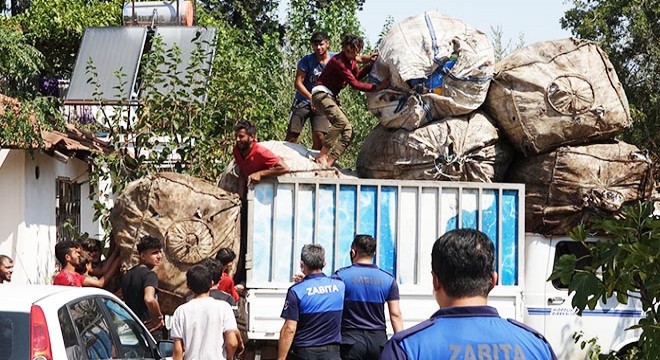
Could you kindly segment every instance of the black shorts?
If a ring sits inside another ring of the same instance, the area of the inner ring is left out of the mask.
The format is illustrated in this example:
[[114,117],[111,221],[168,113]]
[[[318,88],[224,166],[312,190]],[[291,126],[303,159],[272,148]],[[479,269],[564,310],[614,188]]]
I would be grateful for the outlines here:
[[289,353],[286,360],[341,360],[340,353],[340,346],[338,345],[331,344],[329,345],[314,347],[294,347]]
[[368,359],[378,360],[383,347],[387,341],[387,335],[385,330],[374,330],[370,331],[366,330],[342,330],[341,356],[342,360],[370,360]]
[[292,108],[289,121],[288,132],[295,134],[299,134],[302,132],[305,122],[309,118],[313,132],[319,132],[328,133],[330,124],[328,120],[324,115],[311,111],[311,105],[303,103],[292,106]]

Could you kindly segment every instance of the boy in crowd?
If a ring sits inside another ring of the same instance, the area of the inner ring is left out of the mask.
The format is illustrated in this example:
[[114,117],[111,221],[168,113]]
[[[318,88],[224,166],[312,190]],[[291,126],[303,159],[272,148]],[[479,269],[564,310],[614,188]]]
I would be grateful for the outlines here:
[[11,282],[11,278],[13,273],[14,263],[12,259],[8,256],[4,255],[0,255],[0,283],[7,283]]
[[120,260],[116,253],[109,259],[110,265],[107,273],[99,279],[82,275],[76,272],[76,268],[81,262],[80,246],[74,242],[69,240],[65,240],[56,244],[55,249],[55,254],[56,258],[60,264],[61,269],[53,280],[53,285],[74,286],[80,287],[84,286],[103,287],[108,279],[112,278],[118,269]]
[[137,250],[139,254],[139,264],[127,271],[121,279],[121,288],[125,303],[145,324],[148,329],[157,340],[163,339],[162,329],[164,328],[164,317],[159,305],[157,297],[158,287],[158,275],[152,270],[161,263],[162,257],[162,244],[161,240],[155,237],[147,235],[141,238],[137,246]]
[[229,248],[222,248],[216,255],[216,259],[221,263],[222,267],[222,274],[220,279],[218,283],[217,289],[230,294],[233,299],[237,302],[239,299],[239,295],[236,291],[234,281],[229,274],[234,260],[235,260],[236,256],[233,250]]
[[176,309],[173,316],[171,335],[174,342],[174,360],[193,359],[233,359],[234,355],[240,344],[238,331],[234,315],[228,303],[211,298],[209,293],[212,283],[211,274],[208,268],[199,264],[191,267],[186,274],[187,286],[194,294],[194,298]]
[[[223,275],[223,266],[221,262],[213,258],[206,258],[199,262],[198,264],[206,267],[210,271],[212,284],[209,292],[209,296],[217,300],[221,300],[227,302],[234,309],[236,302],[234,298],[228,293],[224,291],[217,288],[222,275]],[[186,298],[186,301],[190,301],[194,296],[194,294]]]

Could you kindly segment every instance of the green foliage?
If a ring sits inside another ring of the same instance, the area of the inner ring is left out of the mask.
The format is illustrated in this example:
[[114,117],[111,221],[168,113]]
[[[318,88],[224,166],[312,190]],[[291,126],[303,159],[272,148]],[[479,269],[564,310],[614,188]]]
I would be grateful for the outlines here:
[[32,100],[23,100],[22,102],[14,104],[3,104],[0,98],[0,108],[4,107],[4,112],[0,117],[0,148],[5,147],[14,147],[26,149],[35,149],[40,148],[43,144],[41,133],[42,130],[63,129],[64,125],[64,120],[58,110],[57,105],[51,98],[39,97]]
[[199,2],[200,6],[212,17],[219,20],[224,20],[225,22],[239,30],[245,31],[246,35],[252,34],[251,38],[259,42],[263,36],[275,36],[280,37],[282,30],[278,21],[276,12],[278,5],[278,1],[270,0],[206,0]]
[[306,0],[291,0],[287,21],[287,38],[291,46],[294,50],[309,49],[309,38],[312,33],[318,31],[323,31],[327,33],[330,38],[332,49],[337,50],[340,44],[342,35],[348,33],[352,33],[358,35],[364,35],[360,28],[360,24],[357,18],[358,3],[354,0],[335,0],[311,2]]
[[41,71],[44,57],[37,49],[27,43],[27,40],[19,28],[0,17],[0,92],[10,96],[15,96],[24,91],[26,84],[30,78],[36,75]]
[[634,124],[626,136],[628,141],[657,153],[660,137],[660,98],[657,91],[660,87],[660,73],[657,69],[660,65],[660,2],[655,0],[651,1],[641,0],[572,0],[573,8],[567,11],[561,22],[563,28],[569,29],[578,37],[598,41],[608,55],[614,66],[630,103]]
[[574,240],[582,242],[589,250],[590,255],[587,266],[581,269],[576,266],[577,260],[574,255],[566,255],[562,256],[549,280],[559,279],[569,286],[569,294],[574,293],[572,304],[581,313],[586,308],[594,309],[599,301],[606,303],[615,297],[618,302],[626,304],[630,298],[639,299],[646,316],[634,327],[642,329],[639,352],[632,354],[633,358],[646,359],[651,354],[660,354],[660,315],[657,310],[660,304],[660,217],[653,215],[653,203],[639,203],[638,204],[624,208],[620,217],[614,218],[603,217],[594,219],[589,231],[605,235],[605,240],[586,243],[588,231],[581,225],[570,234]]
[[117,26],[121,24],[121,7],[122,1],[118,0],[107,1],[95,0],[33,0],[25,12],[12,20],[19,24],[30,44],[37,48],[45,57],[45,70],[48,74],[59,77],[67,77],[73,69],[76,54],[85,28],[99,26]]

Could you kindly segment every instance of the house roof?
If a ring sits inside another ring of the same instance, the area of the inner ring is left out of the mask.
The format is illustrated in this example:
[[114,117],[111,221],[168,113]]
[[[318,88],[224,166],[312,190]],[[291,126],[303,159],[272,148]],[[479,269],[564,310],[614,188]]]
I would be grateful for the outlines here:
[[[100,140],[90,133],[82,131],[71,124],[67,124],[64,130],[41,130],[35,116],[30,116],[30,121],[34,129],[41,132],[42,142],[41,147],[38,143],[28,144],[19,144],[11,143],[11,140],[4,139],[1,146],[5,148],[22,149],[41,149],[48,153],[52,153],[55,150],[67,153],[71,155],[84,155],[93,152],[105,152],[109,151],[109,147],[106,142]],[[16,112],[21,111],[20,106],[20,102],[16,99],[0,94],[0,117],[3,116],[10,107]]]

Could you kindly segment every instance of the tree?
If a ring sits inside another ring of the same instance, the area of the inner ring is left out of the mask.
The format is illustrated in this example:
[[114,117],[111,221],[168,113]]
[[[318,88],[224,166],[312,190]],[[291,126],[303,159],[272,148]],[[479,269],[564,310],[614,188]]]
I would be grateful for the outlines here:
[[[569,294],[574,293],[572,304],[581,313],[586,308],[594,309],[599,301],[606,302],[615,300],[625,304],[632,298],[638,298],[646,315],[634,328],[642,328],[642,333],[639,343],[639,352],[633,356],[638,359],[656,358],[660,352],[660,230],[660,217],[653,214],[654,208],[653,203],[639,203],[623,209],[620,217],[612,218],[603,217],[595,218],[588,228],[581,224],[570,233],[571,238],[582,243],[588,251],[589,255],[579,259],[574,255],[563,255],[549,280],[559,279],[568,286]],[[606,238],[600,241],[587,242],[589,233],[598,233]]]
[[574,35],[586,39],[598,41],[608,55],[615,68],[629,100],[634,123],[626,137],[628,141],[657,153],[660,137],[660,97],[657,92],[660,87],[660,17],[660,0],[572,0],[573,8],[567,11],[561,21],[562,27],[571,30]]
[[11,19],[13,21],[20,25],[28,42],[44,55],[45,73],[54,77],[68,78],[73,68],[79,45],[85,28],[97,26],[117,26],[121,24],[121,7],[122,1],[118,0],[105,1],[99,0],[32,0],[25,12]]
[[29,86],[29,79],[39,74],[43,66],[44,56],[35,48],[27,43],[27,40],[19,28],[16,26],[7,22],[0,22],[0,92],[10,96],[17,96],[26,91]]
[[216,19],[223,19],[230,25],[240,30],[245,30],[254,34],[251,38],[259,40],[264,36],[272,36],[276,33],[281,37],[283,30],[278,21],[276,12],[279,2],[276,0],[206,0],[199,2],[202,8],[208,11],[209,15]]

